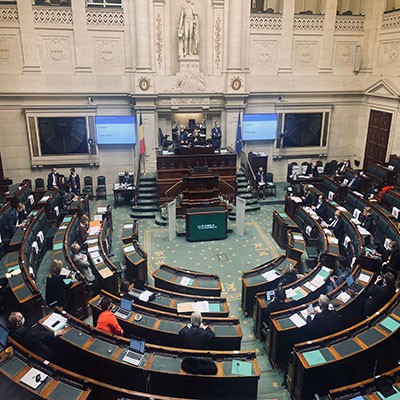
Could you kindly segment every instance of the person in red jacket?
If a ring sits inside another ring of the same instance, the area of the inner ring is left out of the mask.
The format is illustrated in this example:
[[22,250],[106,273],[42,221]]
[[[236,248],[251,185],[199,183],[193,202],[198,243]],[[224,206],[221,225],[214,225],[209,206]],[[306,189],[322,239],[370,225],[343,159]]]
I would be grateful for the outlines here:
[[112,307],[111,300],[107,298],[103,298],[100,302],[100,306],[102,310],[102,312],[99,316],[96,327],[106,332],[110,333],[114,335],[123,335],[123,331],[119,324],[118,324],[117,320],[115,316],[111,311]]

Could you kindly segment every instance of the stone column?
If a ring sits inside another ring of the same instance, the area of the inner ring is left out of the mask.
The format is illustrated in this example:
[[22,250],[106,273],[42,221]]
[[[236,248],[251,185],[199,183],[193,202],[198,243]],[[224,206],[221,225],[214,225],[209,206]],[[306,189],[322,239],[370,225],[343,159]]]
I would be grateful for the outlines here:
[[38,46],[34,24],[34,19],[32,6],[32,2],[24,0],[18,0],[17,5],[21,40],[23,57],[23,73],[30,72],[41,72],[41,65]]
[[279,65],[278,72],[280,75],[292,73],[292,61],[293,39],[293,26],[295,5],[295,1],[284,1],[282,19],[282,30],[280,48]]
[[149,28],[150,24],[149,7],[149,0],[135,0],[135,21],[136,53],[136,69],[139,71],[151,71],[150,40],[150,33]]
[[72,0],[71,5],[73,17],[74,36],[75,46],[76,60],[76,64],[75,69],[76,73],[91,73],[92,71],[90,56],[90,46],[87,27],[86,2],[79,0]]
[[243,12],[242,1],[234,0],[229,0],[229,2],[225,2],[229,5],[228,22],[228,53],[227,68],[228,72],[241,71],[242,55],[242,51],[243,41],[242,36]]
[[323,35],[321,43],[319,70],[320,73],[332,73],[332,67],[334,46],[334,42],[335,26],[337,6],[337,0],[331,0],[327,1],[324,20],[324,26]]
[[213,12],[213,34],[212,39],[213,47],[213,51],[211,54],[213,75],[220,75],[222,71],[224,48],[224,8],[224,0],[212,0]]
[[133,56],[136,43],[135,44],[134,28],[133,23],[134,17],[134,13],[133,6],[132,2],[124,1],[123,4],[124,17],[125,33],[125,41],[124,39],[125,47],[125,73],[132,73],[134,68],[133,67]]

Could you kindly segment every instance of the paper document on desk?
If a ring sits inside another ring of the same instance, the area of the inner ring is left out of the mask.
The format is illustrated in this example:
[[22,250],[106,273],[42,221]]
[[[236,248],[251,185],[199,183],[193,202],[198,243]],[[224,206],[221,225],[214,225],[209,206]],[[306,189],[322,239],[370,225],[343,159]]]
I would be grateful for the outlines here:
[[190,302],[182,302],[184,303],[179,303],[177,306],[177,311],[178,313],[182,313],[193,312],[194,311],[193,306],[194,303]]
[[359,277],[358,278],[361,282],[368,283],[370,280],[370,276],[364,273],[360,273]]
[[203,313],[208,313],[209,311],[209,302],[207,301],[199,301],[193,303],[193,307],[194,311],[197,311]]
[[125,253],[129,253],[135,251],[135,249],[133,245],[129,245],[131,246],[124,247],[124,251]]
[[53,313],[41,324],[44,326],[48,328],[54,332],[59,330],[63,328],[67,323],[67,318],[57,313]]
[[122,226],[124,227],[122,228],[127,229],[132,229],[133,228],[133,224],[126,224]]
[[71,271],[68,269],[64,267],[63,266],[60,272],[60,275],[63,276],[68,277],[70,275]]
[[98,271],[100,275],[101,275],[103,279],[105,279],[113,275],[113,272],[109,269],[111,268],[106,267],[99,270]]
[[34,389],[37,389],[41,383],[42,383],[47,379],[48,375],[39,370],[35,368],[31,368],[19,381],[30,387]]
[[324,285],[325,282],[323,278],[322,277],[317,275],[310,281],[311,284],[317,288],[319,288]]
[[97,212],[99,214],[103,214],[107,212],[107,207],[98,207]]
[[89,253],[91,258],[93,259],[98,258],[100,257],[100,253],[98,251],[94,251]]
[[94,235],[98,235],[100,232],[100,227],[97,226],[89,228],[88,235],[90,236]]
[[149,301],[150,295],[151,297],[153,293],[150,291],[146,290],[142,292],[141,292],[139,296],[139,300],[140,300],[144,302],[145,302]]
[[316,287],[310,282],[306,282],[304,285],[304,287],[305,287],[312,292],[316,289],[318,288]]
[[5,276],[8,280],[9,279],[12,277],[19,275],[21,273],[21,269],[19,267],[11,271],[6,273]]
[[275,270],[269,270],[271,271],[267,271],[261,275],[266,280],[270,282],[274,281],[276,279],[280,276]]
[[286,295],[286,297],[292,297],[296,295],[296,294],[295,290],[294,290],[290,288],[285,291]]
[[291,199],[296,203],[302,203],[302,199],[301,198],[296,196],[292,196]]
[[98,243],[98,239],[96,238],[91,239],[87,240],[87,244],[89,245],[96,244]]
[[181,281],[180,282],[181,285],[188,286],[192,286],[194,282],[194,280],[188,277],[182,277]]
[[88,251],[89,253],[98,252],[99,250],[99,246],[96,244],[95,246],[89,247],[88,246]]
[[298,327],[301,327],[307,324],[305,320],[297,313],[288,318]]
[[101,215],[97,214],[93,216],[93,220],[96,221],[102,221],[103,216]]
[[348,293],[344,292],[341,292],[337,297],[337,299],[343,302],[343,303],[347,303],[351,298],[351,297]]

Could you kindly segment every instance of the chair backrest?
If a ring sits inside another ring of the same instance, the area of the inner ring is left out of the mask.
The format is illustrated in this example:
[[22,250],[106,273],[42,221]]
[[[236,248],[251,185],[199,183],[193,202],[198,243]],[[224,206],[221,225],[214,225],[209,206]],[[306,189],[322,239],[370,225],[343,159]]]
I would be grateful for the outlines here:
[[97,179],[97,185],[100,186],[105,186],[106,184],[106,177],[104,176],[98,176]]
[[44,190],[45,188],[44,179],[42,178],[36,178],[35,181],[35,190]]
[[266,176],[266,182],[273,182],[273,173],[267,173],[265,174]]
[[303,162],[301,165],[301,174],[304,175],[306,174],[309,164],[308,162]]
[[93,186],[93,180],[91,176],[85,176],[84,179],[84,186]]

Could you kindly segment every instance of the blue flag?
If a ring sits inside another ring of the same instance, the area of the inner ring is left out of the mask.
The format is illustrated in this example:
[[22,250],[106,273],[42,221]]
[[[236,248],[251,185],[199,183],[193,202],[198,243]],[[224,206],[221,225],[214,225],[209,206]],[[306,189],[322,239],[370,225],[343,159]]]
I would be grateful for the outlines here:
[[241,153],[243,143],[242,141],[241,122],[240,110],[238,114],[238,119],[236,137],[236,153],[239,154]]

